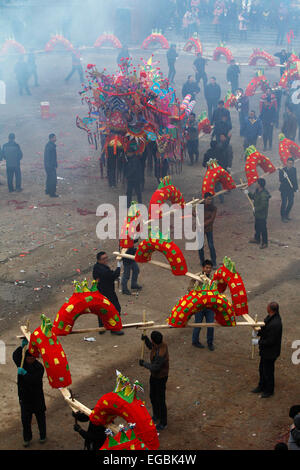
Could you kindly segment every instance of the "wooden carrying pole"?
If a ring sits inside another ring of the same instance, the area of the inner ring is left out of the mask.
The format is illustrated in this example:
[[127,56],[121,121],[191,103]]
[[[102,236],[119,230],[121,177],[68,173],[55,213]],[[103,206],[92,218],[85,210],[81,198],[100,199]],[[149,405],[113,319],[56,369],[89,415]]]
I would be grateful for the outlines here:
[[[224,326],[218,323],[189,323],[183,328],[177,328],[167,324],[163,324],[159,325],[155,324],[151,327],[147,327],[144,329],[153,329],[153,328],[178,330],[186,328],[190,328],[209,327],[222,327]],[[255,322],[251,323],[251,322],[246,321],[244,322],[238,322],[237,321],[236,326],[246,326],[254,328],[260,329],[260,327],[264,325],[264,322]],[[223,327],[229,329],[232,327]]]

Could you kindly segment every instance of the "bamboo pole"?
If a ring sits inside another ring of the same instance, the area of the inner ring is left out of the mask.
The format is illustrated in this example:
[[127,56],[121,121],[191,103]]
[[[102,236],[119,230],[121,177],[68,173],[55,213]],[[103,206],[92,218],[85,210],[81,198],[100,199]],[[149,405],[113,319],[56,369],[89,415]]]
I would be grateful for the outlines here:
[[[152,327],[147,327],[144,329],[155,329],[153,328],[160,329],[167,329],[178,330],[186,328],[198,328],[203,326],[204,327],[222,327],[224,326],[218,323],[188,323],[185,327],[181,328],[177,328],[167,324],[161,324],[156,325],[155,323]],[[260,330],[260,327],[264,325],[264,322],[259,322],[251,323],[247,321],[243,322],[238,322],[237,321],[236,326],[245,326],[256,327]],[[230,329],[231,327],[227,327]]]

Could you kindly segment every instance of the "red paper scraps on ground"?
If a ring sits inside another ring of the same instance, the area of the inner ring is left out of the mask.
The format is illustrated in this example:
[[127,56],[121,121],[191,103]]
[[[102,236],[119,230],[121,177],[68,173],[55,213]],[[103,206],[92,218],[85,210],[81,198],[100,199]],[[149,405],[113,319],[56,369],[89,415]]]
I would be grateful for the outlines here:
[[88,215],[94,215],[97,213],[94,211],[90,211],[86,209],[83,209],[77,208],[77,212],[81,215],[83,216]]

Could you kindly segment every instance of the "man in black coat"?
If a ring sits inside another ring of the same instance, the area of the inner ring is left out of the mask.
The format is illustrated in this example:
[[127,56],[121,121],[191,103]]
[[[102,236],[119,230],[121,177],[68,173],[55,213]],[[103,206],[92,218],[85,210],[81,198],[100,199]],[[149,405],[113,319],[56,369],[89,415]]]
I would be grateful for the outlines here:
[[259,137],[261,137],[263,132],[263,127],[260,118],[257,118],[256,115],[255,111],[251,110],[249,114],[249,117],[245,120],[244,129],[243,134],[244,132],[244,149],[248,148],[249,146],[254,145],[256,148],[258,136]]
[[16,64],[14,69],[19,88],[19,93],[22,97],[23,93],[23,90],[25,90],[27,95],[31,95],[30,91],[28,87],[29,72],[28,65],[24,60],[24,56],[20,55],[18,62]]
[[289,218],[289,214],[293,206],[294,200],[294,193],[298,191],[297,171],[295,167],[293,158],[287,158],[287,165],[283,169],[279,169],[279,175],[281,198],[281,218],[283,222],[287,222],[292,219]]
[[[280,64],[282,65],[286,64],[291,54],[292,53],[288,53],[285,49],[282,49],[281,51],[274,54],[274,56],[278,57],[280,60]],[[280,76],[282,76],[286,69],[285,67],[280,67]]]
[[199,151],[198,130],[198,126],[195,113],[192,112],[189,118],[186,126],[187,148],[190,160],[190,165],[194,165],[194,155],[195,157],[197,162],[199,158]]
[[125,176],[127,180],[127,207],[129,208],[131,204],[133,191],[135,192],[137,199],[138,203],[142,203],[142,194],[141,189],[143,177],[143,170],[141,160],[141,156],[134,153],[137,148],[132,144],[127,153],[126,151],[126,156],[124,172]]
[[44,165],[46,173],[46,185],[45,194],[47,194],[51,197],[60,197],[56,194],[57,176],[56,172],[57,166],[57,160],[56,143],[55,145],[56,139],[56,134],[49,134],[49,140],[45,147],[44,154]]
[[[122,278],[121,282],[122,288],[122,294],[127,295],[132,295],[128,288],[127,284],[130,278],[130,274],[132,270],[131,289],[140,290],[143,288],[138,284],[138,276],[140,271],[138,265],[136,261],[132,259],[123,258],[123,265],[124,269]],[[136,254],[137,248],[133,246],[127,249],[126,254],[134,256]],[[135,244],[138,240],[134,240]]]
[[231,120],[230,111],[224,107],[224,102],[223,100],[219,100],[218,105],[218,107],[214,110],[211,122],[211,125],[215,125],[216,123],[217,122],[222,120],[222,116],[225,115],[227,116],[227,121],[230,125],[230,131],[232,128],[232,124]]
[[235,94],[238,88],[239,84],[239,79],[240,69],[238,65],[236,64],[234,59],[232,59],[228,68],[227,71],[226,75],[227,81],[231,83],[231,90],[233,94]]
[[201,53],[197,53],[197,56],[193,64],[196,74],[195,72],[195,79],[198,86],[201,79],[202,79],[204,87],[206,86],[207,82],[207,76],[205,71],[205,67],[207,62],[207,60],[202,57]]
[[262,393],[261,398],[270,398],[274,393],[274,365],[276,360],[280,355],[281,350],[282,326],[281,318],[279,312],[279,305],[275,302],[270,302],[267,307],[268,316],[264,320],[265,325],[261,327],[260,331],[256,334],[260,337],[259,342],[259,349],[261,360],[260,358],[259,373],[260,376],[259,385],[251,392],[256,393]]
[[[88,450],[97,451],[102,447],[107,437],[105,433],[106,428],[101,425],[95,425],[90,421],[88,416],[83,413],[78,411],[79,412],[72,412],[72,416],[76,419],[76,423],[73,428],[75,432],[79,432],[80,436],[84,438],[84,450]],[[78,425],[77,421],[84,422],[89,422],[87,432]]]
[[32,356],[27,349],[23,366],[21,368],[23,346],[24,348],[29,342],[25,339],[24,339],[21,346],[16,349],[13,354],[13,360],[18,368],[18,393],[21,410],[21,417],[23,428],[24,447],[28,447],[32,438],[32,432],[31,427],[32,415],[35,414],[40,434],[40,443],[44,443],[46,440],[46,418],[45,413],[46,409],[43,388],[43,379],[44,369],[43,365]]
[[20,162],[23,156],[22,152],[19,145],[15,141],[15,134],[11,133],[8,137],[8,142],[3,145],[2,154],[2,158],[6,160],[7,180],[9,192],[14,192],[13,179],[15,175],[16,188],[17,193],[18,192],[22,191],[21,184],[21,173]]
[[[114,271],[111,270],[108,265],[108,257],[106,252],[102,251],[97,254],[97,262],[94,266],[93,271],[93,279],[98,282],[98,288],[99,292],[107,298],[115,307],[119,314],[121,313],[121,307],[118,300],[115,290],[115,280],[119,278],[120,274],[120,264],[118,261],[118,268]],[[122,331],[111,331],[112,334],[122,335],[125,333]],[[99,316],[98,321],[100,327],[104,326]]]
[[196,100],[196,96],[200,91],[200,89],[198,85],[195,81],[191,74],[187,77],[187,81],[184,84],[182,88],[182,98],[184,99],[187,94],[191,95],[191,101],[192,101]]
[[215,77],[211,77],[210,79],[210,83],[205,87],[205,98],[207,103],[208,111],[208,117],[211,122],[212,119],[213,111],[217,108],[218,102],[220,99],[221,94],[221,90],[220,86],[216,83],[216,79]]
[[297,119],[290,106],[287,106],[286,111],[285,115],[284,113],[284,118],[282,126],[282,132],[285,136],[286,138],[291,140],[294,141],[296,140],[297,129],[298,125]]
[[170,83],[174,83],[174,79],[176,74],[175,65],[176,60],[178,56],[178,54],[176,50],[176,44],[171,44],[171,46],[167,53],[167,58],[169,70],[168,77],[168,79]]

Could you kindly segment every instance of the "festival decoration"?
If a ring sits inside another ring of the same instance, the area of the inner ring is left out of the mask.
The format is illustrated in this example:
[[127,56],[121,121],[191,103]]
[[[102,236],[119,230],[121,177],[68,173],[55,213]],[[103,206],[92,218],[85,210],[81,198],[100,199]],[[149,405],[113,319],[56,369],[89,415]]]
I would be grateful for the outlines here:
[[269,158],[258,152],[256,148],[252,145],[245,150],[245,155],[246,159],[245,166],[245,171],[247,179],[248,185],[249,186],[255,183],[259,177],[257,169],[257,166],[260,166],[265,173],[272,173],[276,171],[276,167],[273,164]]
[[113,34],[111,33],[104,33],[100,35],[95,42],[94,45],[95,48],[99,48],[103,46],[104,45],[108,44],[114,47],[114,48],[121,49],[122,47],[122,45],[118,38]]
[[237,97],[230,91],[228,91],[224,99],[224,106],[227,110],[228,109],[231,107],[235,107],[237,101]]
[[299,80],[300,78],[300,59],[296,57],[295,57],[293,61],[289,62],[288,67],[288,69],[284,71],[279,82],[279,86],[283,88],[287,88],[290,82],[295,80]]
[[73,53],[78,57],[80,57],[80,55],[79,51],[75,49],[72,43],[67,39],[61,35],[57,34],[56,34],[47,42],[45,46],[45,50],[46,52],[53,51],[55,47],[59,44],[63,45],[64,48],[69,51]]
[[175,243],[168,239],[158,238],[150,238],[141,242],[138,247],[135,256],[135,261],[141,263],[146,263],[151,260],[152,253],[155,251],[158,251],[164,254],[170,264],[173,275],[180,276],[184,275],[187,271],[187,267],[185,258],[179,247]]
[[198,118],[198,133],[202,132],[206,134],[210,134],[212,130],[211,124],[207,116],[207,115],[206,111],[205,111],[201,113]]
[[[159,448],[159,442],[156,427],[142,400],[137,397],[137,391],[143,389],[140,383],[136,381],[131,386],[129,379],[121,374],[118,370],[117,373],[117,382],[114,391],[106,394],[101,397],[94,408],[90,416],[90,421],[95,425],[107,426],[114,421],[116,417],[120,417],[129,423],[135,423],[135,436],[151,450],[155,450]],[[117,445],[117,440],[115,444],[111,439],[111,444]]]
[[141,47],[143,48],[141,49],[148,49],[150,45],[150,44],[157,43],[157,42],[161,45],[163,49],[169,49],[169,44],[167,40],[164,35],[163,35],[161,30],[152,30],[152,32],[143,42]]
[[221,56],[225,56],[227,63],[230,64],[230,61],[234,59],[233,55],[229,48],[226,47],[222,45],[218,47],[214,50],[213,56],[213,60],[217,61],[219,60]]
[[246,88],[245,93],[246,96],[253,96],[258,88],[259,88],[259,86],[264,93],[269,85],[269,84],[262,70],[258,71],[256,76],[250,81]]
[[119,313],[110,301],[97,290],[97,282],[93,281],[91,289],[88,288],[87,282],[86,280],[80,283],[75,281],[75,292],[62,306],[56,316],[52,330],[57,336],[65,336],[71,333],[72,329],[77,318],[82,314],[91,313],[100,317],[103,323],[103,325],[107,330],[118,331],[122,329],[122,322]]
[[26,53],[26,51],[23,45],[13,39],[7,39],[4,43],[0,51],[0,55],[3,55],[7,53],[9,49],[14,48],[17,53],[24,54]]
[[135,201],[133,202],[128,210],[128,214],[121,229],[120,244],[120,249],[126,249],[130,248],[134,246],[134,239],[136,235],[136,232],[140,232],[141,228],[141,213],[137,209]]
[[[179,204],[183,209],[185,202],[181,192],[170,182],[170,176],[167,176],[162,179],[160,184],[159,184],[158,188],[153,194],[150,201],[149,206],[149,218],[154,219],[158,219],[162,217],[162,211],[160,210],[160,206],[169,200],[173,204]],[[155,205],[157,207],[151,207]]]
[[50,385],[53,388],[57,388],[66,387],[72,383],[71,376],[67,359],[63,349],[59,341],[52,328],[52,323],[45,315],[41,315],[42,325],[35,329],[31,335],[28,347],[30,354],[37,358],[41,355]]
[[233,179],[229,173],[219,165],[216,159],[210,159],[207,164],[207,170],[204,177],[202,187],[202,199],[205,193],[210,192],[213,196],[215,193],[215,185],[219,180],[224,190],[231,190],[237,187]]
[[119,426],[120,432],[115,435],[114,436],[112,431],[108,430],[105,432],[108,436],[106,440],[100,450],[107,450],[111,451],[118,450],[149,450],[143,442],[136,435],[134,431],[135,423],[132,424],[130,424],[126,427],[122,425]]
[[284,134],[280,133],[282,134],[279,134],[279,155],[282,162],[285,166],[287,163],[287,159],[290,158],[300,158],[300,146],[291,140],[286,138]]
[[203,286],[202,290],[192,290],[180,299],[173,308],[168,320],[168,324],[173,327],[180,328],[184,328],[193,314],[205,308],[213,310],[215,314],[215,319],[221,326],[236,326],[234,311],[231,304],[226,297],[217,290],[215,285],[211,284],[211,286]]
[[249,58],[248,63],[251,67],[253,65],[255,66],[259,60],[263,60],[264,61],[271,67],[277,66],[276,65],[276,63],[274,57],[270,54],[265,51],[258,49],[254,49],[253,52]]
[[248,314],[248,303],[246,290],[242,279],[240,275],[236,270],[235,264],[229,257],[224,257],[223,264],[217,271],[216,270],[212,279],[212,283],[216,283],[218,292],[222,293],[226,290],[227,286],[229,287],[235,316],[239,316],[241,315]]
[[196,54],[200,53],[202,56],[203,52],[203,49],[202,44],[196,33],[191,37],[190,37],[184,46],[183,50],[186,52],[191,52],[194,48],[194,53]]

